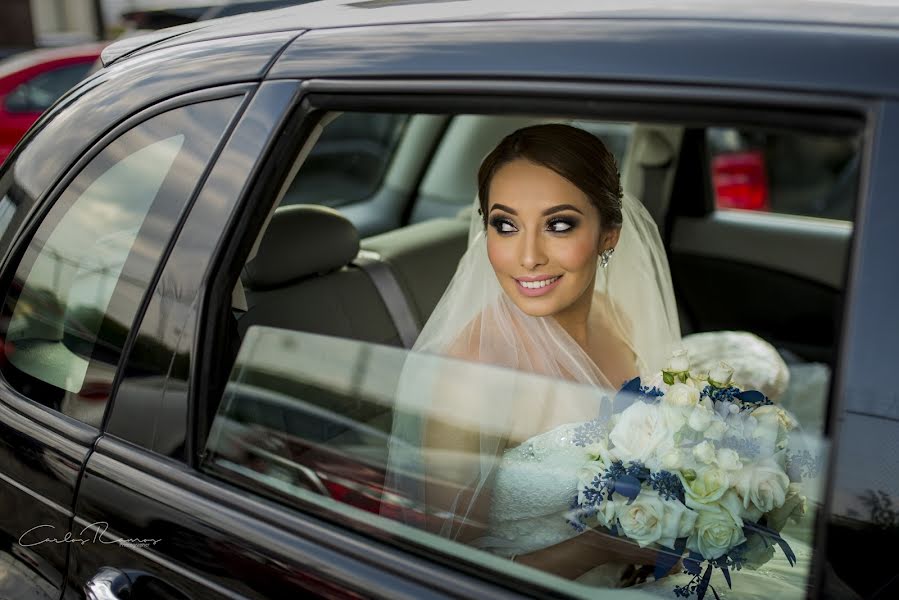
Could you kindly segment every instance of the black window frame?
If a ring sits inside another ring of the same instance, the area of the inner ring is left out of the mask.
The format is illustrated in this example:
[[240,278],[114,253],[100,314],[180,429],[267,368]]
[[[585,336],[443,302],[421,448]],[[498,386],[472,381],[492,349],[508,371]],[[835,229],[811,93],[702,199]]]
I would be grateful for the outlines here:
[[[519,80],[489,81],[460,78],[453,80],[358,80],[334,78],[303,81],[303,92],[279,141],[258,174],[258,184],[241,201],[233,227],[224,233],[221,250],[213,260],[212,276],[201,294],[198,348],[216,348],[223,340],[215,325],[230,308],[230,294],[263,221],[273,207],[286,170],[284,163],[291,164],[315,123],[329,111],[395,112],[409,114],[509,114],[558,116],[631,122],[677,123],[686,126],[766,126],[818,132],[857,133],[862,139],[862,158],[855,221],[863,214],[872,146],[872,132],[877,123],[877,102],[869,98],[824,93],[801,93],[727,87],[655,83],[644,84],[523,81]],[[300,499],[293,511],[393,546],[399,551],[432,561],[438,565],[480,579],[488,577],[475,563],[454,561],[428,547],[391,537],[362,519],[349,521],[336,513]],[[205,403],[221,401],[208,395],[211,386],[196,376],[189,402],[203,408],[195,410],[190,432],[194,439],[194,452],[186,458],[190,467],[196,470],[211,424],[200,421],[199,415],[215,415]],[[819,586],[827,551],[823,525],[829,512],[831,481],[828,477],[824,504],[820,508],[808,586],[813,597]],[[493,583],[530,594],[558,596],[559,591],[493,571],[488,575]],[[824,435],[833,441],[843,399],[828,394]],[[200,352],[193,366],[195,375],[209,371],[215,353]],[[844,303],[841,334],[835,341],[835,353],[841,357],[849,301]],[[709,195],[704,194],[695,208],[701,215],[711,209]],[[853,235],[846,277],[850,279],[858,235]],[[841,376],[842,360],[836,360],[830,390]],[[255,496],[266,497],[264,490],[252,490]],[[839,451],[834,441],[831,456]],[[851,294],[850,286],[844,286],[844,294]]]

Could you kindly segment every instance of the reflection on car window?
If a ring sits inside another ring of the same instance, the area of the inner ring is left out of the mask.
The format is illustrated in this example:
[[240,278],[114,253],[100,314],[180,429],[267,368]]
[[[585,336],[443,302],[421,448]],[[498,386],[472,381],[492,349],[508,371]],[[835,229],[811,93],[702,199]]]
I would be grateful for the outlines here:
[[124,134],[95,157],[64,191],[37,230],[19,266],[4,305],[5,336],[3,375],[24,395],[92,425],[99,425],[109,396],[114,372],[134,317],[165,244],[200,175],[239,100],[232,98],[177,109],[153,118]]
[[[345,517],[444,551],[447,538],[460,542],[456,556],[484,566],[483,548],[498,556],[524,555],[577,536],[570,505],[577,503],[579,481],[593,478],[591,452],[602,452],[585,442],[620,410],[618,402],[595,388],[511,370],[337,338],[263,327],[249,328],[209,435],[202,469],[239,486],[295,507],[328,506]],[[748,567],[732,576],[736,598],[751,597],[762,579],[777,576],[779,597],[804,597],[810,570],[814,517],[822,497],[817,473],[804,483],[809,507],[795,522],[778,523],[784,540],[796,554],[796,565],[790,566],[786,558],[761,557],[764,568]],[[433,437],[421,454],[409,450],[410,431],[422,431],[422,423],[436,423],[455,432],[452,437],[481,436],[481,453],[460,456]],[[477,473],[486,469],[496,475],[487,482],[489,505],[466,511],[460,509]],[[582,586],[619,587],[624,564],[591,571],[596,578]],[[689,574],[674,574],[655,582],[644,576],[641,588],[660,594],[690,580]],[[817,458],[823,455],[820,432],[807,430],[792,442]],[[525,431],[523,415],[542,415],[554,424],[541,434]],[[601,539],[620,557],[630,556],[627,542],[611,537]],[[469,533],[449,534],[439,524],[453,521]],[[505,442],[497,446],[483,443],[485,433]],[[824,470],[801,460],[796,469]],[[478,410],[459,410],[460,403]]]
[[858,139],[853,136],[822,135],[782,131],[723,128],[708,128],[707,133],[712,181],[717,209],[735,209],[852,221],[858,191],[860,156]]
[[334,207],[349,205],[369,198],[378,188],[390,162],[394,150],[408,118],[406,115],[369,113],[344,113],[329,123],[290,186],[284,199],[283,204],[316,204]]
[[11,112],[42,112],[48,108],[68,90],[85,77],[91,66],[90,62],[61,67],[39,75],[21,84],[8,95],[6,101],[6,109]]

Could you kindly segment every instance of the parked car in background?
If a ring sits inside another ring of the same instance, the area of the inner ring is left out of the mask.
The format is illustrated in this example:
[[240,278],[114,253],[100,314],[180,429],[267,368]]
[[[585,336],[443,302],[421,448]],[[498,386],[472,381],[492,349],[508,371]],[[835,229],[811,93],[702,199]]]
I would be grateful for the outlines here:
[[99,56],[105,44],[89,44],[64,48],[31,50],[14,55],[0,63],[0,164],[4,160],[23,135],[47,108],[87,74]]
[[[899,408],[896,392],[899,278],[897,267],[899,128],[899,11],[876,0],[858,0],[849,11],[825,0],[657,3],[523,0],[513,3],[324,0],[306,5],[181,27],[111,44],[102,54],[102,67],[43,114],[0,171],[0,598],[255,599],[312,595],[329,598],[595,598],[597,589],[428,531],[426,516],[440,510],[389,477],[386,460],[404,441],[393,433],[397,417],[422,418],[397,399],[409,356],[446,363],[454,393],[489,404],[538,389],[540,397],[571,398],[585,390],[571,382],[409,351],[467,250],[479,162],[507,133],[530,124],[562,121],[604,138],[620,165],[623,189],[642,202],[657,225],[667,253],[683,334],[736,330],[751,331],[777,349],[791,380],[778,401],[795,415],[811,451],[803,465],[818,487],[808,496],[807,513],[788,530],[805,548],[776,598],[899,598],[899,575],[891,549],[899,542]],[[719,572],[712,583],[731,599],[754,593],[734,570],[732,591]],[[599,591],[605,597],[648,597],[636,589]],[[488,465],[493,456],[473,455],[470,465]],[[406,390],[425,396],[434,388],[426,383]],[[50,543],[67,535],[84,543]],[[445,411],[447,422],[468,416]]]

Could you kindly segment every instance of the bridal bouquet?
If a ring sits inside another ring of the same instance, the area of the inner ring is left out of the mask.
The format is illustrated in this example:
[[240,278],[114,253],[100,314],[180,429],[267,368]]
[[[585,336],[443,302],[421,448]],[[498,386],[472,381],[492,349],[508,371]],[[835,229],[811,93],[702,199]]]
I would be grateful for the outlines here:
[[789,518],[798,521],[807,504],[799,483],[810,457],[788,451],[790,434],[798,425],[795,419],[756,390],[742,390],[733,383],[733,370],[723,362],[706,375],[692,374],[686,352],[675,354],[655,385],[643,386],[639,378],[627,382],[614,399],[612,416],[588,422],[577,429],[574,444],[584,447],[588,460],[579,474],[578,493],[566,518],[578,531],[599,525],[644,547],[660,548],[654,576],[663,578],[681,558],[684,570],[693,578],[673,591],[681,598],[695,594],[701,600],[709,589],[718,597],[710,583],[713,570],[719,570],[730,587],[732,570],[760,567],[779,547],[792,566],[797,557],[779,533]]

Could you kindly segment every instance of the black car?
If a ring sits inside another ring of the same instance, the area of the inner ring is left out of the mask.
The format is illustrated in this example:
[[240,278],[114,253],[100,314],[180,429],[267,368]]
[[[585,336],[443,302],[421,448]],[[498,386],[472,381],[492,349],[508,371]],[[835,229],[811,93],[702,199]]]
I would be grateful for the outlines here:
[[[384,480],[398,383],[408,351],[466,251],[477,164],[504,134],[527,124],[563,120],[603,137],[618,159],[624,185],[655,217],[668,253],[684,335],[743,329],[766,339],[790,368],[791,383],[782,397],[817,450],[817,482],[803,526],[811,555],[796,565],[804,583],[790,594],[830,598],[899,597],[899,572],[891,549],[899,539],[899,398],[896,391],[899,281],[895,165],[899,163],[899,11],[878,2],[626,3],[504,3],[326,0],[281,10],[192,24],[113,44],[103,52],[103,68],[79,84],[43,115],[0,170],[0,523],[0,598],[281,598],[300,593],[324,597],[594,597],[597,590],[428,533],[420,505]],[[460,383],[474,389],[496,369],[472,364]]]

